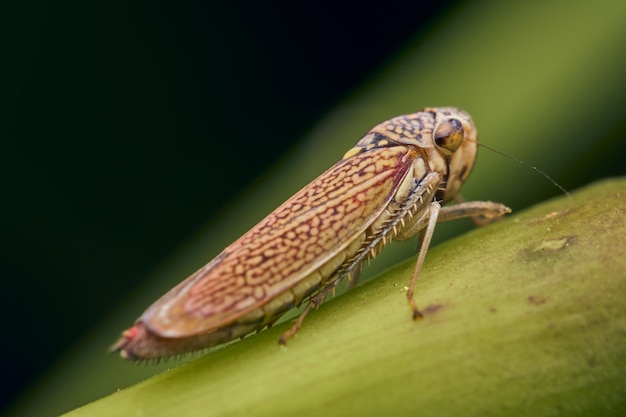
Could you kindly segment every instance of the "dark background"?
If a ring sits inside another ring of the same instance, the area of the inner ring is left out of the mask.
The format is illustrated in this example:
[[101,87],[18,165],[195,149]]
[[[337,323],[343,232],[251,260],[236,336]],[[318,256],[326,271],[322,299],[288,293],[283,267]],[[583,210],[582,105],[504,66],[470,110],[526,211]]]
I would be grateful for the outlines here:
[[161,2],[149,1],[52,2],[37,0],[26,2],[3,2],[0,8],[0,37],[1,69],[0,159],[2,199],[0,219],[0,269],[4,299],[0,306],[4,333],[0,363],[4,389],[0,409],[56,359],[163,260],[260,173],[288,151],[290,146],[339,99],[352,90],[408,40],[416,38],[457,2],[387,0],[383,5],[341,5],[327,0],[253,1],[234,2],[196,1]]

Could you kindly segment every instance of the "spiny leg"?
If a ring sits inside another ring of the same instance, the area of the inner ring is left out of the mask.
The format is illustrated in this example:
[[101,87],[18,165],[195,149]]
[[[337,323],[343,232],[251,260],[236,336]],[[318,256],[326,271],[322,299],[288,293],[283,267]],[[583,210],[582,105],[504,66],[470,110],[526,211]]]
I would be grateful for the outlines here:
[[355,287],[357,283],[360,276],[361,268],[361,263],[358,263],[351,272],[348,273],[349,286],[349,290]]
[[439,215],[441,208],[440,204],[437,202],[432,202],[429,207],[429,220],[421,240],[421,245],[411,281],[407,293],[407,298],[413,312],[413,319],[418,319],[423,317],[423,315],[419,310],[413,296],[418,277],[422,268],[434,231]]
[[312,308],[318,309],[330,291],[334,289],[334,285],[329,285],[323,289],[313,297],[309,301],[300,315],[297,319],[295,323],[287,331],[283,333],[279,340],[279,344],[282,346],[286,345],[288,339],[294,336],[298,332],[302,325],[305,318]]
[[429,208],[429,213],[428,222],[420,239],[421,243],[417,261],[407,293],[407,297],[410,305],[413,311],[413,317],[415,320],[424,316],[419,310],[413,297],[414,289],[433,235],[435,227],[437,222],[443,222],[461,218],[470,217],[477,224],[484,224],[505,214],[511,212],[511,209],[506,206],[499,203],[477,201],[465,202],[461,200],[458,204],[447,206],[442,208],[438,202],[432,202]]

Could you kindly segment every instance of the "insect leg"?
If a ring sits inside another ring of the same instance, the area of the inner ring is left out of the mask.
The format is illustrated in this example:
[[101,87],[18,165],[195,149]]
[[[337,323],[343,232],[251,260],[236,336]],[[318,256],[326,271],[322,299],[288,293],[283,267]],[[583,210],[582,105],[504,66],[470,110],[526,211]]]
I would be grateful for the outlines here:
[[286,345],[288,339],[295,335],[301,327],[305,318],[312,308],[317,309],[321,305],[328,294],[331,290],[336,287],[333,285],[329,285],[323,289],[311,298],[298,318],[291,328],[290,328],[281,336],[279,340],[279,344],[283,346]]
[[407,298],[413,312],[413,319],[417,319],[423,317],[423,315],[419,310],[414,299],[413,295],[417,280],[430,244],[439,215],[442,209],[440,204],[435,201],[430,204],[429,208],[428,223],[421,239],[421,245],[411,281],[407,293]]
[[457,195],[454,200],[457,204],[449,206],[443,207],[440,214],[439,222],[443,222],[460,218],[470,217],[475,225],[479,226],[487,224],[504,215],[511,212],[511,209],[502,204],[486,201],[474,201],[466,202],[461,196]]
[[488,201],[483,202],[479,201],[463,202],[451,206],[441,207],[439,203],[435,201],[429,206],[428,222],[421,238],[421,243],[417,261],[407,293],[407,297],[410,305],[413,311],[413,318],[417,319],[423,316],[419,310],[413,297],[415,286],[434,232],[435,227],[437,222],[441,222],[468,217],[472,218],[475,222],[494,219],[511,212],[511,209],[504,205]]

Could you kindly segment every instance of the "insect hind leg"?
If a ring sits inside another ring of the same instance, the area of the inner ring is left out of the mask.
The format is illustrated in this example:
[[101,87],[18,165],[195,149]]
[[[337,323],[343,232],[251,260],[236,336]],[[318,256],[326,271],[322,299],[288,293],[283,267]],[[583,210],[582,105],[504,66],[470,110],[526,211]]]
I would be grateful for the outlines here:
[[318,309],[319,307],[324,301],[329,292],[334,289],[334,285],[328,285],[311,298],[300,315],[292,326],[292,327],[285,331],[279,339],[279,343],[281,346],[285,346],[288,339],[294,336],[299,330],[301,328],[305,318],[307,315],[313,308]]

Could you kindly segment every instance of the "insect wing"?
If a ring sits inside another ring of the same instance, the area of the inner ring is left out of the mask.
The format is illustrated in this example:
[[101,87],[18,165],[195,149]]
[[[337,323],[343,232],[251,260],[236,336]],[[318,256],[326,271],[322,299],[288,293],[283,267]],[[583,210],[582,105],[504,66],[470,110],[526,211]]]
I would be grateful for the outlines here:
[[140,320],[153,331],[164,337],[185,337],[208,332],[228,324],[257,309],[289,290],[299,282],[322,267],[359,237],[364,235],[368,227],[384,210],[418,155],[411,147],[401,145],[376,148],[346,156],[284,203],[226,249],[212,261],[169,292],[149,308]]

